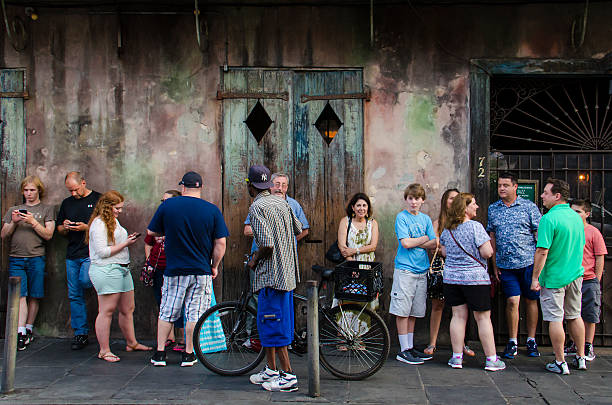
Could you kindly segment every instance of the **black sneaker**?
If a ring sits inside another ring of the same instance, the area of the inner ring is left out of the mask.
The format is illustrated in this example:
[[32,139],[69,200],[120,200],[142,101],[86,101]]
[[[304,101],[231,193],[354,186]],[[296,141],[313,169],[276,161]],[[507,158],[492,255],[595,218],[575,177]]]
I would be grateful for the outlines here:
[[413,348],[411,349],[409,349],[409,350],[414,357],[419,358],[425,361],[430,360],[434,357],[432,355],[428,355]]
[[156,350],[150,361],[154,366],[166,366],[166,352],[164,351],[160,351]]
[[182,358],[181,367],[190,367],[197,363],[197,359],[195,355],[195,353],[191,352],[193,353],[182,352]]
[[566,344],[568,345],[564,348],[564,352],[567,357],[567,355],[576,354],[577,352],[576,347],[574,342],[571,340]]
[[585,357],[587,361],[592,361],[594,360],[596,356],[594,352],[594,349],[592,344],[587,342],[586,344],[585,342]]
[[26,349],[26,335],[22,334],[23,333],[18,333],[17,345],[17,349],[20,351],[22,351]]
[[88,336],[86,335],[75,335],[72,341],[71,345],[71,349],[74,350],[78,350],[82,349],[88,345]]
[[397,360],[404,363],[415,365],[423,364],[424,360],[420,357],[416,357],[412,354],[411,350],[405,350],[401,352],[396,356],[396,360]]
[[529,357],[540,357],[540,354],[536,343],[535,340],[528,340],[526,344],[527,353]]
[[33,342],[34,338],[32,330],[26,329],[26,340],[25,344],[28,345],[29,345]]
[[509,341],[506,347],[501,356],[503,358],[510,359],[514,359],[518,352],[517,346],[514,342],[510,341]]

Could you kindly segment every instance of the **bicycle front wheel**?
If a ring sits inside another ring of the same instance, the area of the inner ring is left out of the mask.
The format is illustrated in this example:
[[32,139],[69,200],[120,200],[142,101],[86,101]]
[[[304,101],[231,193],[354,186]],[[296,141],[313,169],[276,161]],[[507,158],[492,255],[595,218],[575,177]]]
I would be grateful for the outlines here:
[[358,304],[348,303],[326,310],[322,310],[319,314],[319,330],[320,360],[325,369],[335,376],[347,380],[360,380],[371,376],[381,368],[389,355],[390,343],[389,333],[385,323],[378,314]]
[[256,322],[256,312],[250,307],[241,310],[238,300],[219,304],[206,311],[197,322],[194,329],[193,341],[195,353],[202,364],[210,370],[218,374],[230,376],[242,375],[254,369],[262,360],[265,354],[260,342]]

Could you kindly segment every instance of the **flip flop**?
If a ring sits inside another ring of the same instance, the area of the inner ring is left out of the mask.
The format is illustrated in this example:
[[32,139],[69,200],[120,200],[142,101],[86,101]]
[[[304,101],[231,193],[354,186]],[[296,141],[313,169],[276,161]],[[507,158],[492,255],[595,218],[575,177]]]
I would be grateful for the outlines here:
[[103,360],[110,363],[119,362],[120,360],[120,358],[111,352],[107,352],[103,354],[100,351],[97,356],[99,358],[97,359]]
[[465,345],[463,350],[464,354],[471,357],[475,356],[475,353],[469,346]]
[[127,352],[138,351],[150,351],[153,349],[150,347],[146,346],[139,343],[137,343],[133,345],[128,345],[126,346],[126,350]]
[[426,349],[425,347],[424,353],[428,355],[433,355],[437,348],[436,349],[436,345],[428,345]]

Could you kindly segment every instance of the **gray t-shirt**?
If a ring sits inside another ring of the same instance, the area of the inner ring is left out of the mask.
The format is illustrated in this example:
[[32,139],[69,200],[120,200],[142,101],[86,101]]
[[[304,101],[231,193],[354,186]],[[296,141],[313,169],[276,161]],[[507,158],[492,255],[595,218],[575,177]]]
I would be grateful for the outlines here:
[[[449,284],[472,285],[490,285],[490,279],[486,267],[484,267],[463,251],[455,242],[451,236],[448,229],[445,229],[440,236],[440,243],[445,246],[446,252],[446,257],[443,277],[445,283]],[[478,247],[490,240],[489,236],[482,225],[478,222],[471,220],[461,224],[451,232],[459,244],[468,252],[481,263],[486,266],[487,260],[481,257]]]
[[[33,257],[45,255],[45,240],[37,234],[31,226],[22,220],[18,222],[16,228],[11,236],[9,256],[16,257]],[[47,222],[55,220],[55,214],[53,206],[51,206],[40,203],[34,206],[28,206],[24,204],[11,207],[4,216],[4,223],[8,224],[12,222],[12,212],[15,210],[24,209],[33,214],[34,217],[43,227]]]

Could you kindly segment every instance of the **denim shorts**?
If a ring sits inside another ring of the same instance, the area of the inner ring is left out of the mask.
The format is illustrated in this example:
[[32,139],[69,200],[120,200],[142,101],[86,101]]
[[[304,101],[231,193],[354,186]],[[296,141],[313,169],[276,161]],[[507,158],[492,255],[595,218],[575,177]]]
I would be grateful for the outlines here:
[[533,264],[524,268],[514,269],[500,269],[500,278],[502,291],[507,298],[523,295],[526,298],[532,300],[539,300],[540,292],[531,290],[531,286],[533,270]]
[[588,280],[583,280],[582,287],[581,312],[581,316],[585,322],[596,324],[600,322],[601,300],[601,296],[600,281],[596,278]]
[[265,347],[281,347],[290,345],[293,339],[294,323],[293,291],[283,291],[274,289],[269,287],[259,289],[258,298],[257,325],[262,346]]
[[34,257],[9,257],[9,276],[16,276],[21,277],[21,292],[20,294],[22,297],[27,296],[34,298],[44,298],[44,292],[45,260],[45,256],[38,256]]

